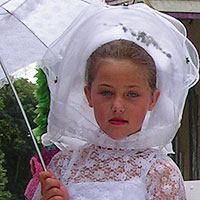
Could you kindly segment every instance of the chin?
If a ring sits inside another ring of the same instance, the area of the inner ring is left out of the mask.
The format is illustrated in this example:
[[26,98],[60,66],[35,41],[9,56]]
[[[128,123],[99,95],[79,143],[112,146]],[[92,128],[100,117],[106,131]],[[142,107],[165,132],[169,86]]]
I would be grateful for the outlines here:
[[126,138],[128,136],[118,135],[110,135],[108,134],[106,135],[114,140],[120,140]]
[[[106,135],[114,140],[121,140],[130,136],[138,132],[137,130],[136,132],[124,135],[115,135],[117,134],[113,135],[108,134]],[[140,131],[140,130],[139,129],[139,131]]]

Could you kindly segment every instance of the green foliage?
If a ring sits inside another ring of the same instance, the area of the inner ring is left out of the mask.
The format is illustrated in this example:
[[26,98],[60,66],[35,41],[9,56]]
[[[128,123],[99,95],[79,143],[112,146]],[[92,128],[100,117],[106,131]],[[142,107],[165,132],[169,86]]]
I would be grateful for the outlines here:
[[5,106],[3,102],[3,100],[0,96],[0,111],[4,109]]
[[4,160],[4,154],[0,149],[0,200],[3,200],[8,199],[12,196],[11,195],[9,191],[6,191],[6,185],[8,181],[6,175],[6,171],[7,173],[6,168],[5,170],[3,166]]
[[35,136],[39,144],[40,142],[41,144],[41,135],[45,133],[47,130],[47,121],[50,105],[50,91],[49,91],[47,82],[46,77],[44,73],[41,68],[38,68],[37,73],[35,76],[37,79],[37,88],[35,94],[35,96],[37,100],[39,103],[36,110],[37,118],[33,121],[38,125],[36,129],[33,130]]
[[[12,197],[7,199],[19,200],[24,199],[24,191],[27,184],[31,177],[30,171],[30,167],[29,163],[31,156],[35,153],[32,141],[21,113],[9,85],[5,85],[4,87],[0,89],[0,138],[1,144],[0,148],[5,154],[5,161],[4,165],[7,170],[8,183],[6,189],[10,191],[12,195]],[[24,109],[26,113],[30,123],[32,129],[36,127],[35,123],[33,121],[36,116],[35,111],[37,103],[37,100],[34,96],[34,92],[36,89],[36,85],[32,83],[27,81],[27,79],[19,79],[14,82],[14,84]]]

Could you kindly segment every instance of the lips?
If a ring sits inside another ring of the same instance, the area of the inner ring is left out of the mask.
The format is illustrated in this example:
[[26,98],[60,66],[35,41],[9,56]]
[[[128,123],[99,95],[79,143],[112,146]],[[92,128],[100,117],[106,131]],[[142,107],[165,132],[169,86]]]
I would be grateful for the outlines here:
[[118,125],[116,126],[124,125],[128,123],[128,121],[122,118],[115,117],[115,118],[110,119],[109,122],[110,123],[113,125]]

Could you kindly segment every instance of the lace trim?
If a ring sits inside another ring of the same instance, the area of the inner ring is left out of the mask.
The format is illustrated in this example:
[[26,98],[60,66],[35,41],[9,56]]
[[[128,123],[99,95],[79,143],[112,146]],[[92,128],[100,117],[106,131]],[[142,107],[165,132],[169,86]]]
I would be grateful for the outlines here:
[[156,159],[147,175],[146,182],[146,184],[147,190],[152,199],[161,200],[163,199],[168,200],[186,200],[186,194],[184,186],[184,182],[181,175],[179,170],[172,160],[169,158],[162,158],[164,159],[158,158],[160,159]]
[[[144,189],[146,192],[147,200],[154,199],[159,200],[163,199],[168,200],[185,200],[186,198],[183,180],[179,170],[171,159],[156,150],[150,149],[143,151],[135,151],[131,150],[127,151],[114,149],[108,149],[92,145],[88,145],[76,151],[69,150],[65,152],[58,152],[51,161],[49,167],[54,170],[56,175],[70,192],[70,196],[73,196],[74,200],[78,200],[79,195],[75,189],[77,184],[90,184],[89,190],[96,187],[96,183],[102,183],[102,188],[97,190],[103,192],[105,188],[108,192],[111,184],[119,184],[119,187],[116,187],[116,191],[110,191],[108,200],[113,199],[114,194],[118,189],[122,193],[125,191],[121,184],[130,182],[130,185],[137,180],[142,180]],[[88,199],[83,197],[80,199]],[[131,186],[130,191],[131,193]]]

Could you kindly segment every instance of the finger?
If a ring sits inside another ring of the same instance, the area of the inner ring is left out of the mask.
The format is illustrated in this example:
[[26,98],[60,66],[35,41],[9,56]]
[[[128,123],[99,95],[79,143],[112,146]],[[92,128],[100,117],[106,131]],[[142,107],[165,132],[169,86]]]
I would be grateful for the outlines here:
[[58,188],[52,188],[47,191],[46,192],[43,196],[43,199],[47,200],[45,199],[51,200],[49,199],[53,200],[51,199],[56,199],[61,198],[59,199],[64,199],[63,192]]
[[39,173],[39,179],[41,183],[43,182],[48,178],[56,178],[56,177],[53,171],[51,170],[47,170],[49,171],[44,171]]
[[66,200],[64,198],[59,196],[54,196],[56,197],[53,197],[50,199],[47,200]]
[[49,169],[48,171],[51,175],[52,178],[56,178],[55,174],[54,174],[53,170]]
[[62,192],[63,196],[65,200],[69,200],[69,194],[67,190],[61,182],[60,188]]
[[52,178],[47,178],[42,182],[41,183],[42,189],[42,193],[43,193],[51,189],[52,188],[60,188],[60,184],[59,180]]
[[43,171],[39,173],[39,177],[40,181],[41,182],[48,178],[51,178],[52,176],[51,172],[49,171]]
[[44,200],[65,200],[65,198],[60,196],[56,196],[52,197],[49,199],[46,198],[42,196],[43,197],[40,199]]

